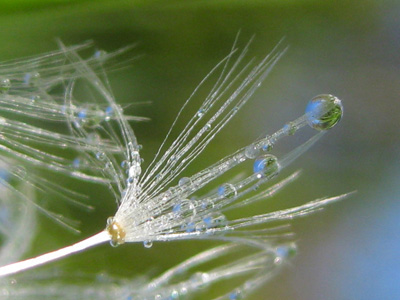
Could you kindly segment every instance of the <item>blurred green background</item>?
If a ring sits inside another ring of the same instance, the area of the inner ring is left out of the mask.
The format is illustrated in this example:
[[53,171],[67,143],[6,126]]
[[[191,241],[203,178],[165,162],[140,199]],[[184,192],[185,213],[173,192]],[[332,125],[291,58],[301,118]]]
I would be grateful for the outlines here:
[[[118,101],[122,103],[152,102],[130,108],[128,113],[150,117],[153,121],[133,126],[143,147],[142,156],[149,161],[181,105],[211,68],[228,53],[239,30],[240,34],[239,44],[243,45],[255,34],[249,56],[263,57],[283,37],[290,48],[249,104],[221,134],[202,158],[212,163],[223,154],[245,145],[263,133],[272,132],[288,121],[301,115],[308,100],[320,93],[332,93],[343,100],[345,111],[343,121],[314,147],[291,166],[289,171],[304,169],[302,177],[266,205],[254,208],[269,210],[297,205],[322,196],[331,196],[356,190],[356,194],[318,214],[294,222],[293,229],[297,234],[300,253],[291,266],[254,295],[251,299],[394,299],[400,296],[400,246],[398,218],[400,214],[399,160],[400,64],[400,2],[380,0],[350,0],[328,1],[301,0],[127,1],[14,1],[0,1],[0,60],[14,59],[56,49],[55,39],[59,38],[68,45],[94,40],[97,47],[110,51],[137,42],[134,54],[140,56],[126,69],[110,74],[111,85]],[[118,275],[157,274],[208,245],[201,242],[178,242],[154,245],[151,249],[144,249],[142,245],[127,245],[113,250],[106,245],[57,263],[64,268],[97,271],[103,269]],[[92,234],[105,226],[105,218],[114,213],[115,207],[112,199],[104,199],[104,192],[96,191],[91,196],[97,210],[90,214],[69,207],[69,215],[82,220],[83,235]],[[74,242],[78,239],[44,219],[33,253],[38,253]],[[94,189],[85,185],[74,188],[90,192]],[[93,257],[93,265],[86,264]]]

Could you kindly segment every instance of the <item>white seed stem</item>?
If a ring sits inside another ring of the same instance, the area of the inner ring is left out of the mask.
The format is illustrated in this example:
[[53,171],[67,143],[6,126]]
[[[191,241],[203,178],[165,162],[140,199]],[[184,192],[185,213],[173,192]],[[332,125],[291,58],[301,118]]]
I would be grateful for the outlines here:
[[56,260],[70,255],[81,251],[99,244],[106,242],[110,240],[110,235],[105,231],[103,231],[90,237],[77,243],[36,257],[7,265],[0,268],[0,277],[6,276],[30,269]]

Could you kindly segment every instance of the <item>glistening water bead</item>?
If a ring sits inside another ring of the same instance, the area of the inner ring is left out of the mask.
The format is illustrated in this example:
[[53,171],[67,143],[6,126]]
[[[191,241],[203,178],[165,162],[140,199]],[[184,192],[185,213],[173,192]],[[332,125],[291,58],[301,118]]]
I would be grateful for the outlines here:
[[279,165],[277,158],[273,155],[269,154],[265,154],[257,158],[254,162],[253,169],[254,173],[258,174],[263,177],[273,176],[277,174],[279,171],[280,166]]
[[335,124],[339,122],[343,114],[343,107],[341,103],[341,100],[334,96],[329,94],[322,94],[313,98],[307,105],[305,112],[307,119],[308,124],[313,128],[321,131],[326,130],[332,128]]

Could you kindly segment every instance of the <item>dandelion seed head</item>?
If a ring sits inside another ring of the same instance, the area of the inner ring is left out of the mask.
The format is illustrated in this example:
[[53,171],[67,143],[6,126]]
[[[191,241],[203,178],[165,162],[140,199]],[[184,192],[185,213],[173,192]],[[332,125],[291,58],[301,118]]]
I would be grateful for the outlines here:
[[[0,80],[0,111],[46,122],[62,122],[71,134],[55,132],[39,127],[33,122],[20,122],[8,117],[0,117],[2,132],[0,136],[0,150],[31,166],[43,168],[82,180],[104,184],[109,188],[118,206],[115,216],[108,218],[105,230],[73,245],[30,259],[0,268],[0,276],[19,272],[66,256],[108,241],[114,247],[130,242],[142,243],[145,248],[151,248],[155,242],[196,239],[217,240],[225,244],[198,254],[154,279],[139,285],[111,278],[96,285],[70,286],[59,290],[56,285],[33,282],[31,286],[49,297],[71,299],[86,295],[88,299],[179,299],[187,295],[204,292],[206,288],[220,281],[245,277],[244,281],[215,299],[240,299],[272,277],[296,252],[295,244],[281,243],[294,237],[280,223],[309,214],[347,195],[316,200],[297,207],[270,212],[259,211],[257,215],[236,215],[228,212],[259,201],[267,201],[299,176],[299,171],[270,185],[280,171],[310,148],[323,134],[340,120],[343,110],[339,99],[330,95],[319,95],[310,102],[304,115],[286,124],[274,133],[263,136],[219,159],[213,164],[189,174],[189,167],[249,100],[284,52],[276,48],[259,62],[245,59],[249,44],[240,52],[235,48],[211,71],[184,104],[152,161],[144,168],[139,146],[130,122],[136,118],[125,115],[123,108],[116,103],[107,81],[102,76],[103,64],[115,54],[99,51],[85,60],[77,52],[86,46],[66,47],[60,43],[61,50],[18,64],[12,63],[8,68],[14,71],[2,78],[10,78],[8,82]],[[271,152],[276,144],[300,131],[307,124],[320,131],[287,154],[274,156]],[[30,173],[20,171],[15,166],[10,175],[37,189],[65,194],[61,186],[38,180]],[[202,270],[197,267],[244,247],[240,258],[223,265]],[[218,78],[200,106],[193,108],[191,102],[202,85],[213,76]],[[81,100],[75,93],[76,87],[82,80],[95,96]],[[21,289],[19,284],[9,286],[4,290],[11,295],[30,294],[29,284]],[[37,209],[64,225],[70,220],[52,213],[33,203]],[[24,144],[25,140],[37,142],[57,151],[47,152]],[[54,153],[61,149],[73,151],[73,159],[68,159]],[[189,117],[189,121],[180,129],[181,116]],[[64,95],[56,95],[51,92],[57,87],[62,89]],[[8,179],[0,179],[7,186]],[[0,222],[8,217],[0,215]],[[44,289],[36,288],[42,284]]]

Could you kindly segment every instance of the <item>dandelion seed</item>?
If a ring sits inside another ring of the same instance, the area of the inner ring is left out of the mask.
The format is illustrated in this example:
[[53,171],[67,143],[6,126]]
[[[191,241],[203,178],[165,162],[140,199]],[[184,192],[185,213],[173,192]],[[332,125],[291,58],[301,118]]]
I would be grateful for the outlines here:
[[[67,62],[62,80],[65,87],[62,105],[52,101],[41,103],[27,104],[25,87],[21,74],[15,73],[10,77],[22,91],[20,97],[11,97],[12,89],[0,100],[6,103],[1,110],[29,116],[37,115],[37,119],[49,116],[55,120],[66,120],[72,136],[58,134],[59,146],[78,149],[90,163],[90,170],[94,175],[71,169],[73,163],[55,155],[26,146],[17,139],[34,138],[45,144],[51,144],[55,139],[47,132],[27,124],[4,119],[2,128],[18,129],[13,135],[5,135],[0,144],[0,150],[30,163],[81,179],[106,183],[116,198],[118,209],[114,217],[108,219],[106,229],[95,235],[73,245],[27,260],[0,267],[0,276],[16,273],[50,262],[105,242],[115,246],[130,242],[140,242],[149,248],[154,242],[188,239],[207,239],[238,243],[258,249],[263,254],[194,277],[183,287],[187,290],[204,285],[217,279],[256,269],[267,262],[275,262],[265,274],[245,283],[243,287],[228,294],[233,299],[240,297],[242,293],[256,287],[273,273],[275,266],[288,256],[282,248],[271,251],[269,239],[257,225],[288,220],[308,214],[347,195],[317,200],[295,208],[229,220],[225,215],[226,211],[268,198],[275,194],[298,176],[298,172],[266,189],[266,184],[283,168],[287,166],[316,142],[323,134],[340,120],[342,113],[342,106],[338,98],[328,95],[317,96],[308,106],[305,114],[272,134],[259,139],[208,167],[190,176],[183,177],[174,185],[185,169],[197,158],[220,131],[248,101],[284,52],[276,48],[258,64],[244,62],[249,44],[239,54],[236,48],[211,71],[183,106],[156,155],[143,173],[141,165],[140,147],[129,123],[131,119],[124,115],[121,107],[117,105],[107,84],[100,79],[94,70],[99,62],[96,55],[88,60],[83,60],[74,47],[67,48],[60,43],[61,51],[50,55],[57,62],[44,60],[48,64],[57,66],[61,55]],[[301,130],[308,123],[320,132],[285,156],[277,158],[271,154],[260,155],[261,151],[270,151],[276,142]],[[218,69],[220,72],[216,82],[203,103],[173,141],[169,139],[175,132],[179,118],[184,114],[196,92]],[[74,88],[77,78],[84,79],[104,103],[104,109],[89,105],[75,106]],[[197,195],[211,183],[217,183],[220,176],[251,161],[254,169],[248,176],[223,183],[219,188],[204,195]],[[60,78],[50,66],[40,70],[40,79],[34,85],[45,91],[40,97],[44,99],[49,97],[48,90],[56,83],[60,83]],[[177,287],[167,292],[157,292],[161,299],[183,290]],[[90,143],[88,138],[95,132],[101,132],[98,142]],[[26,103],[30,109],[21,110],[19,103]],[[111,123],[119,128],[117,133]],[[39,67],[32,67],[31,73]]]

